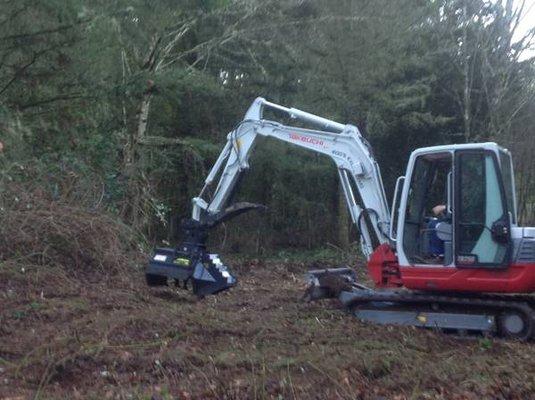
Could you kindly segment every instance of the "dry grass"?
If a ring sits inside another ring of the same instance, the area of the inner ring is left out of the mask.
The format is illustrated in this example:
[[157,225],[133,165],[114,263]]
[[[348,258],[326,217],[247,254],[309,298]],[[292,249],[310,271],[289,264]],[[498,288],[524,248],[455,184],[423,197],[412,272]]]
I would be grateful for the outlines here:
[[134,232],[116,219],[99,210],[89,211],[63,199],[53,200],[46,194],[38,189],[30,190],[26,187],[12,184],[3,188],[0,199],[2,207],[0,214],[0,260],[15,260],[19,262],[40,265],[67,266],[69,270],[91,272],[95,270],[108,273],[126,272],[136,252],[132,245],[136,242]]

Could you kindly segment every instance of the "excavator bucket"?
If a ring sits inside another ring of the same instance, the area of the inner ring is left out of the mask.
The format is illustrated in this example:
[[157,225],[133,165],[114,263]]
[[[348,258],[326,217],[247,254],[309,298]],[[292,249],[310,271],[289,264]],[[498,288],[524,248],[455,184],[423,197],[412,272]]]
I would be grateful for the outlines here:
[[327,298],[336,298],[343,291],[351,291],[355,286],[359,286],[356,282],[356,275],[354,269],[347,267],[341,267],[339,268],[332,268],[311,270],[306,273],[305,280],[308,285],[304,298],[307,301],[312,301]]

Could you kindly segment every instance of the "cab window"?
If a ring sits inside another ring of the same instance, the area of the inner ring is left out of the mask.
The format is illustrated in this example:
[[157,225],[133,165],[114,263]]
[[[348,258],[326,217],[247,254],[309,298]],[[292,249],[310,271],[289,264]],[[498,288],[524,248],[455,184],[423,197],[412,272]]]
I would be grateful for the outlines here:
[[497,163],[492,152],[474,151],[459,151],[456,155],[456,189],[455,215],[456,225],[456,265],[461,266],[503,266],[508,255],[508,244],[497,240],[493,233],[497,223],[508,224],[509,219],[506,204],[506,199],[501,184],[501,175],[497,167]]

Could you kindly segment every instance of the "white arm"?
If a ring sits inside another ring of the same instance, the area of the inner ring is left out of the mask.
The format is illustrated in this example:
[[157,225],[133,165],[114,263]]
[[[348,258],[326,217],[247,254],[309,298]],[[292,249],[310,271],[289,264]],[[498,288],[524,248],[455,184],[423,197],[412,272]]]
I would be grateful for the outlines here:
[[[250,107],[243,120],[236,129],[229,133],[226,145],[208,176],[200,195],[193,199],[193,209],[192,218],[201,222],[206,215],[213,215],[222,212],[241,172],[249,167],[248,160],[258,135],[275,138],[329,156],[336,164],[347,204],[352,219],[361,232],[362,247],[364,253],[368,258],[376,244],[389,242],[388,236],[390,220],[390,215],[379,168],[366,141],[355,126],[345,125],[292,108],[288,108],[271,103],[261,98],[257,98]],[[288,113],[291,117],[317,125],[330,131],[297,128],[262,119],[262,113],[264,106]],[[203,197],[227,160],[213,196],[208,203]],[[365,218],[370,220],[373,230],[373,234],[369,230]],[[355,198],[360,193],[363,207],[359,206],[359,201]],[[375,243],[374,237],[380,243]]]

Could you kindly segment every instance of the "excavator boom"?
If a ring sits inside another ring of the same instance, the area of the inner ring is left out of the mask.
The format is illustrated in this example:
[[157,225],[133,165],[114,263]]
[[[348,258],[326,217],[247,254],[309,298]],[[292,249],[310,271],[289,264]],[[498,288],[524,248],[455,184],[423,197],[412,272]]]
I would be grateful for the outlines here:
[[[373,155],[370,145],[363,137],[356,126],[343,124],[293,108],[288,108],[257,98],[247,111],[244,118],[227,136],[227,141],[217,160],[206,178],[200,194],[191,200],[193,206],[191,219],[184,222],[185,240],[177,249],[159,248],[153,253],[146,272],[148,285],[163,285],[170,278],[185,285],[191,282],[195,293],[202,296],[219,292],[235,285],[236,280],[222,263],[217,255],[208,253],[205,244],[208,230],[228,219],[249,210],[266,208],[260,205],[248,203],[227,204],[242,173],[249,168],[249,159],[259,136],[268,137],[328,156],[335,163],[350,215],[360,232],[362,253],[369,257],[378,245],[389,243],[390,215],[379,167]],[[314,129],[285,125],[275,121],[263,119],[263,114],[266,109],[285,114],[302,123],[312,125]],[[213,260],[218,260],[218,265],[214,264]]]
[[[241,174],[249,168],[249,159],[259,136],[268,137],[295,145],[330,157],[336,165],[348,208],[353,221],[362,233],[362,250],[368,257],[378,244],[389,242],[388,235],[390,220],[390,215],[379,167],[375,160],[370,146],[355,126],[342,124],[293,108],[288,108],[269,102],[262,98],[257,98],[250,107],[244,118],[233,131],[228,134],[227,143],[206,179],[205,184],[199,196],[193,199],[192,219],[201,222],[212,215],[222,212],[233,192]],[[316,126],[320,129],[308,129],[284,125],[274,121],[262,119],[265,108],[286,114],[296,120]],[[205,198],[219,176],[216,188],[209,200]],[[363,218],[366,214],[369,218],[369,225],[364,225]]]

